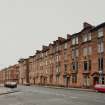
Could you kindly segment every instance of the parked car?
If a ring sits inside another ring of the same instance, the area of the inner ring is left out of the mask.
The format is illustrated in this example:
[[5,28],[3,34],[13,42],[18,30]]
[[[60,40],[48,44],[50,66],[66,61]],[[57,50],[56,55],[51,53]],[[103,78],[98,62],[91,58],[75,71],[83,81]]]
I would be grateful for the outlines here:
[[99,92],[105,92],[105,85],[101,84],[96,84],[94,88],[96,89],[94,90],[97,90]]
[[24,85],[26,86],[30,86],[30,83],[26,83],[25,81]]
[[4,83],[4,87],[12,88],[16,88],[17,86],[17,82],[14,82],[8,81]]

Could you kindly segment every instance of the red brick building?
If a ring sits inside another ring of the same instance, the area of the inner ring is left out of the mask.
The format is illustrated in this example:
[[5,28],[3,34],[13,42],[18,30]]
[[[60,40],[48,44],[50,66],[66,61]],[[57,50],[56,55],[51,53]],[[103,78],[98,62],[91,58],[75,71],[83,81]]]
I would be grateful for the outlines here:
[[16,65],[10,66],[9,67],[4,69],[0,71],[0,83],[3,84],[5,83],[3,82],[10,81],[14,81],[18,83],[19,81],[18,82],[19,76],[19,68],[17,63]]
[[[105,76],[104,75],[105,72],[104,67],[105,66],[104,59],[104,54],[105,42],[104,44],[105,36],[105,23],[103,23],[95,27],[87,23],[84,23],[83,25],[83,29],[79,32],[72,35],[67,35],[67,39],[66,39],[59,37],[58,39],[48,46],[43,46],[42,50],[36,52],[35,56],[32,57],[32,58],[34,62],[31,66],[33,65],[37,67],[32,70],[30,68],[30,71],[37,72],[37,79],[35,79],[33,80],[39,83],[39,84],[63,86],[72,87],[91,87],[98,82],[105,83],[104,80]],[[31,77],[31,72],[30,74]]]
[[0,84],[3,84],[5,81],[5,76],[6,78],[5,73],[5,69],[4,69],[0,71]]
[[[89,88],[93,87],[96,83],[100,83],[105,84],[105,60],[104,62],[105,56],[105,23],[99,24],[101,25],[95,26],[91,25],[85,22],[83,25],[83,29],[79,32],[72,35],[70,35],[68,34],[66,39],[61,37],[58,37],[58,39],[54,41],[47,46],[42,46],[42,49],[36,51],[35,55],[28,57],[30,58],[24,59],[20,59],[19,62],[18,67],[19,65],[19,82],[20,84],[29,83],[35,85],[52,85],[57,86],[74,87],[78,87]],[[3,78],[9,78],[7,77],[11,75],[2,75],[5,74],[0,72],[0,77],[3,82],[4,80]],[[2,72],[5,71],[4,69]]]
[[20,84],[29,83],[29,60],[27,59],[21,59],[17,62],[19,62],[18,67],[19,65],[19,82]]

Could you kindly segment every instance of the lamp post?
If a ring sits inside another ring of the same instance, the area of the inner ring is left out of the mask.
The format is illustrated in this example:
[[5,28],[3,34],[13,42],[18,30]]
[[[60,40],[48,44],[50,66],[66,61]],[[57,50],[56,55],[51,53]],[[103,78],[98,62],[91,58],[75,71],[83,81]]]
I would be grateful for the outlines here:
[[102,84],[102,70],[100,70],[99,73],[99,84]]
[[103,49],[101,39],[99,42],[99,84],[102,84],[103,72],[103,67],[102,63],[103,65],[103,59],[102,61],[103,57],[102,54],[103,50],[102,47]]

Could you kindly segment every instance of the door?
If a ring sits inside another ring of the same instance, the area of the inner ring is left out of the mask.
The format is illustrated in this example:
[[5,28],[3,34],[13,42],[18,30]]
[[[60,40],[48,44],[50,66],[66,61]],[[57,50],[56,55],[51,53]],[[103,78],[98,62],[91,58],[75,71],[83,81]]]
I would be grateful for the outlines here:
[[99,83],[99,78],[98,77],[94,77],[93,80],[93,86]]
[[67,77],[66,82],[66,87],[69,87],[70,79],[70,77]]

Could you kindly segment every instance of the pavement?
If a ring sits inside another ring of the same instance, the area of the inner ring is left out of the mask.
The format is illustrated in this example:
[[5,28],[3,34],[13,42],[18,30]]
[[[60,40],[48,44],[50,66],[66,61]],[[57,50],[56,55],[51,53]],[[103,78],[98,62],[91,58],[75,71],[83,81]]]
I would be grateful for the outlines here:
[[66,87],[62,87],[50,86],[42,86],[48,88],[61,89],[70,90],[81,91],[94,92],[96,92],[96,90],[92,89],[80,88],[70,88],[72,87],[68,88]]
[[[15,90],[18,90],[18,92],[15,92],[11,94],[8,94],[0,95],[0,105],[105,105],[105,93],[92,92],[84,91],[78,91],[74,89],[69,89],[53,88],[37,86],[18,86]],[[15,89],[11,89],[13,90]]]
[[0,86],[0,95],[10,94],[11,93],[18,92],[18,90],[16,89],[7,88],[3,86]]

